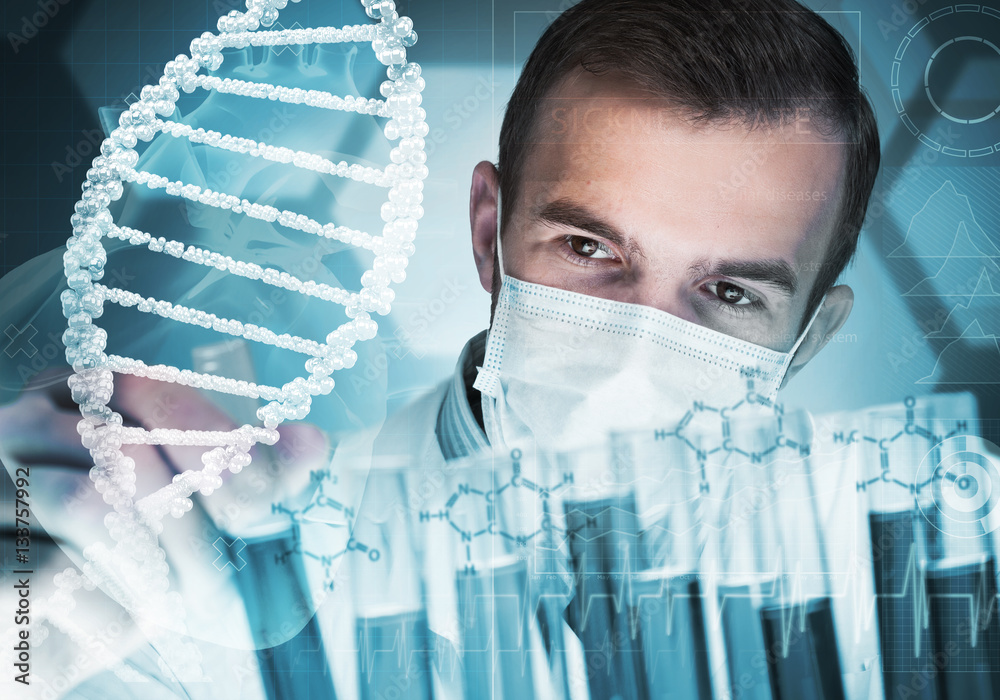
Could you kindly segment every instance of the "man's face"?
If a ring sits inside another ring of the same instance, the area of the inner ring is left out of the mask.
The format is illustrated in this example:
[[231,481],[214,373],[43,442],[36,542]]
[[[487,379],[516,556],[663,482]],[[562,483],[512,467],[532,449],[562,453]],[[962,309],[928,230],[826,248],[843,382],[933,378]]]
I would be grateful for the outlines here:
[[[544,100],[537,130],[522,170],[521,192],[502,241],[504,273],[522,280],[614,300],[650,306],[723,333],[786,352],[794,342],[812,288],[837,225],[845,156],[844,144],[824,137],[802,112],[785,126],[751,129],[738,125],[688,124],[662,99],[653,97],[614,75],[598,76],[578,70]],[[850,310],[850,290],[838,287],[833,301],[846,296],[846,307],[832,319],[838,328]],[[476,181],[473,185],[473,240],[476,245]],[[485,287],[489,276],[479,267]]]

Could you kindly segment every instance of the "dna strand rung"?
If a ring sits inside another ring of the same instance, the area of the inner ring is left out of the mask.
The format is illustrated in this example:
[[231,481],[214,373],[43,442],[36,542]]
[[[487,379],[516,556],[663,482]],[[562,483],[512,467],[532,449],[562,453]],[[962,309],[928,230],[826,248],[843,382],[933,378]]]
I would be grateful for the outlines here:
[[256,325],[219,317],[214,314],[152,298],[145,298],[135,293],[95,283],[94,288],[102,299],[125,307],[134,307],[140,312],[153,313],[167,319],[202,327],[222,333],[316,357],[333,358],[340,350],[318,342],[287,334],[277,334],[270,330]]
[[286,272],[272,268],[266,268],[252,262],[236,261],[230,257],[178,241],[169,241],[164,238],[154,238],[151,234],[126,227],[114,227],[106,234],[110,238],[117,238],[135,246],[146,246],[155,252],[163,252],[189,262],[215,268],[230,274],[261,281],[269,285],[345,306],[358,303],[359,295],[340,288],[310,280],[304,281]]
[[[179,181],[172,181],[168,178],[143,171],[126,171],[123,176],[126,181],[145,186],[152,190],[161,189],[169,195],[182,198],[219,209],[225,209],[270,223],[276,222],[287,227],[341,241],[357,247],[370,249],[377,254],[385,252],[384,236],[382,246],[375,241],[380,239],[364,232],[339,227],[333,224],[322,224],[305,215],[286,210],[282,210],[270,205],[255,203],[237,196],[216,192],[210,189]],[[179,243],[164,251],[170,254],[180,255],[184,244]]]
[[224,387],[223,391],[228,394],[252,399],[279,400],[283,394],[280,388],[247,381],[232,379],[164,365],[148,365],[142,361],[111,354],[105,366],[113,372],[125,373],[144,378],[162,377],[166,381],[176,384],[207,390],[213,387]]
[[276,163],[290,164],[322,174],[328,174],[382,187],[391,187],[393,183],[387,176],[385,171],[356,164],[349,164],[345,161],[334,163],[320,155],[274,146],[248,139],[203,129],[196,129],[188,125],[170,121],[157,120],[156,127],[164,133],[178,138],[183,137],[194,143],[207,145],[238,153],[246,152],[253,156],[257,156]]
[[[57,579],[57,594],[45,607],[54,626],[69,631],[73,591],[97,585],[108,592],[142,624],[152,622],[183,633],[183,610],[178,597],[169,595],[168,567],[157,539],[167,513],[180,518],[193,507],[192,494],[208,495],[223,485],[222,472],[237,473],[249,464],[252,446],[277,442],[280,422],[306,418],[314,396],[329,394],[334,387],[333,373],[356,363],[355,343],[376,337],[378,326],[372,315],[387,315],[394,297],[391,285],[402,282],[421,216],[422,182],[428,174],[423,139],[428,132],[420,96],[424,83],[419,66],[406,60],[406,49],[416,42],[411,19],[397,15],[392,0],[360,0],[373,25],[260,30],[274,24],[288,0],[247,0],[247,11],[232,11],[218,20],[218,34],[206,33],[191,42],[190,53],[168,62],[157,84],[143,87],[139,100],[125,111],[87,174],[64,259],[68,289],[60,296],[69,327],[64,335],[67,359],[76,373],[68,381],[83,416],[78,429],[94,460],[91,481],[113,511],[104,519],[114,548],[98,542],[87,548],[82,575],[70,569]],[[375,254],[372,266],[361,275],[361,289],[355,292],[117,223],[108,207],[125,194],[125,184],[342,243]],[[101,283],[107,258],[103,237],[184,262],[210,268],[340,306],[349,319],[318,341]],[[384,224],[381,236],[189,182],[172,179],[143,169],[137,147],[161,136],[247,157],[254,162],[280,165],[388,190],[379,213]],[[199,91],[386,119],[382,132],[393,145],[384,168],[373,167],[186,124],[175,119],[180,94]],[[95,323],[109,303],[132,311],[305,355],[304,373],[278,387],[106,353],[108,333]],[[223,50],[320,44],[328,43],[369,44],[388,74],[377,99],[208,75],[223,66]],[[266,401],[256,414],[262,425],[243,425],[228,431],[177,430],[163,427],[126,427],[121,416],[109,407],[117,373]],[[203,446],[202,469],[182,471],[167,484],[136,500],[136,464],[120,450],[125,445]],[[165,637],[150,629],[178,677],[200,678],[198,649],[180,637]]]
[[377,38],[377,28],[371,25],[351,25],[340,28],[334,27],[326,27],[311,29],[286,29],[249,32],[240,31],[223,33],[219,38],[222,48],[242,48],[246,46],[305,45],[312,43],[348,43],[371,42]]
[[222,93],[258,99],[270,99],[289,104],[302,104],[317,108],[349,112],[373,116],[390,117],[391,113],[385,101],[374,98],[366,99],[357,99],[350,95],[341,97],[320,91],[274,85],[267,83],[200,75],[192,79],[186,86],[193,88],[201,88]]
[[201,431],[193,430],[124,428],[121,435],[122,444],[173,445],[204,446],[221,447],[240,444],[250,440],[254,442],[263,442],[269,439],[271,432],[258,428],[249,428],[245,426],[231,431]]

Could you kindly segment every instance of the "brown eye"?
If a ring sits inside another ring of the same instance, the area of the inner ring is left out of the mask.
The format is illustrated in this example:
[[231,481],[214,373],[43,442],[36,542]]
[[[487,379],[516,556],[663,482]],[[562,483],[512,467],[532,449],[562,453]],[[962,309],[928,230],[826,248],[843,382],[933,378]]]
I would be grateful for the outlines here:
[[608,258],[612,257],[607,247],[603,245],[596,240],[580,236],[571,236],[569,240],[570,245],[574,252],[582,257],[593,258]]
[[751,301],[748,296],[746,290],[736,285],[726,282],[720,282],[715,285],[715,294],[722,300],[730,304],[737,305],[749,304]]

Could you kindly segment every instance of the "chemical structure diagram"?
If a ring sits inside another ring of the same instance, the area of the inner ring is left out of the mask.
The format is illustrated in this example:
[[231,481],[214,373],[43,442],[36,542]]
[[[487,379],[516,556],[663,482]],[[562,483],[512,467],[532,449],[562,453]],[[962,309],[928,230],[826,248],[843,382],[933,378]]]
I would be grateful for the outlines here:
[[914,495],[918,495],[926,488],[937,480],[946,479],[952,482],[960,489],[967,490],[972,487],[972,477],[965,475],[960,476],[951,471],[946,471],[943,464],[937,464],[928,478],[922,481],[906,482],[893,475],[890,459],[890,447],[899,440],[915,436],[924,440],[930,449],[957,435],[964,433],[968,428],[966,420],[958,420],[952,430],[943,436],[935,434],[926,427],[917,423],[915,416],[916,399],[912,397],[905,397],[904,402],[906,412],[905,425],[889,437],[876,437],[861,434],[860,430],[853,430],[846,434],[842,432],[835,433],[833,437],[835,443],[847,445],[858,443],[869,443],[878,446],[881,470],[881,474],[868,479],[858,481],[856,485],[858,492],[866,492],[870,486],[880,482],[896,485],[909,491]]
[[[456,489],[449,497],[443,507],[435,512],[421,510],[418,515],[418,523],[445,522],[456,532],[464,546],[465,562],[463,573],[475,574],[472,551],[472,544],[477,538],[497,536],[503,538],[516,547],[523,548],[544,532],[559,530],[552,522],[548,502],[550,497],[574,483],[574,475],[570,472],[564,473],[560,482],[547,486],[538,484],[522,475],[522,450],[514,448],[510,453],[512,476],[507,482],[495,489],[484,490],[467,483],[458,484]],[[508,489],[525,489],[538,499],[538,509],[534,512],[543,514],[537,528],[526,534],[514,534],[498,526],[497,503]],[[461,519],[453,517],[453,511],[462,499],[477,499],[475,505],[483,509],[485,517],[478,520],[484,526],[474,529]]]
[[[572,537],[574,528],[560,526],[553,520],[550,500],[574,485],[576,478],[572,471],[566,471],[552,483],[536,483],[524,474],[521,451],[515,448],[509,455],[510,477],[492,488],[484,488],[482,484],[458,483],[439,507],[416,511],[416,525],[446,524],[464,551],[465,573],[475,573],[473,561],[475,545],[484,538],[500,538],[515,548],[525,548],[541,534]],[[732,459],[741,459],[754,464],[762,463],[776,452],[783,451],[791,457],[805,458],[812,454],[813,444],[795,439],[786,428],[784,406],[755,391],[753,373],[746,373],[746,394],[731,406],[714,406],[694,400],[681,419],[671,428],[659,428],[652,431],[653,441],[677,441],[697,462],[700,472],[699,492],[706,495],[712,491],[705,464],[711,459],[726,463]],[[957,420],[948,434],[938,435],[915,419],[915,397],[906,397],[903,402],[906,417],[903,425],[893,436],[867,436],[862,430],[836,431],[831,434],[833,444],[843,446],[867,444],[879,449],[881,473],[856,483],[858,493],[862,493],[879,481],[917,494],[937,480],[949,480],[957,489],[974,492],[977,488],[975,477],[938,464],[927,478],[917,482],[905,481],[892,472],[890,461],[890,447],[903,439],[923,440],[931,448],[967,430],[967,421]],[[311,480],[318,485],[318,491],[312,502],[302,510],[289,509],[280,503],[272,503],[272,512],[284,514],[297,523],[314,509],[331,509],[353,523],[356,513],[327,492],[334,492],[338,477],[327,469],[311,473]],[[327,587],[332,588],[331,569],[337,560],[350,552],[359,552],[375,563],[382,555],[378,549],[351,538],[343,549],[328,554],[303,549],[297,539],[284,555],[275,555],[276,563],[283,563],[294,554],[316,562],[327,571]],[[534,527],[515,532],[505,529],[498,514],[502,499],[510,497],[514,491],[521,491],[520,496],[533,495],[536,503]],[[745,413],[773,418],[772,440],[749,449],[740,444],[733,426]],[[576,529],[595,525],[590,521],[580,523]]]
[[[706,470],[706,464],[709,458],[723,453],[723,464],[736,455],[755,464],[762,462],[773,453],[779,450],[788,450],[802,457],[810,456],[811,446],[806,443],[800,443],[786,434],[784,422],[784,406],[755,391],[753,372],[744,372],[747,388],[744,397],[731,406],[717,407],[693,400],[690,408],[672,430],[658,429],[653,431],[655,440],[677,440],[695,456],[699,466],[701,478],[698,489],[703,493],[709,493],[711,489]],[[739,419],[740,413],[749,411],[770,416],[775,422],[774,440],[768,445],[755,450],[749,450],[738,444],[733,435],[733,422]],[[702,438],[715,438],[718,442],[712,448],[698,442],[694,435],[695,431]]]
[[[467,483],[460,483],[438,510],[421,510],[418,514],[418,523],[446,522],[459,538],[465,553],[464,573],[474,573],[473,544],[478,538],[499,537],[519,548],[526,548],[530,542],[544,533],[569,539],[586,528],[596,527],[595,516],[585,515],[576,525],[561,527],[553,521],[550,499],[561,494],[576,482],[576,475],[571,471],[563,472],[560,480],[547,484],[537,484],[523,475],[521,450],[515,448],[510,454],[511,477],[495,489],[483,489]],[[700,493],[709,493],[710,487],[705,466],[709,458],[720,453],[737,455],[753,463],[759,463],[776,450],[788,450],[800,456],[809,456],[811,445],[797,442],[785,432],[783,406],[756,392],[753,373],[745,375],[747,389],[743,397],[731,406],[718,407],[696,400],[672,429],[655,429],[652,436],[655,441],[677,440],[697,458],[701,474]],[[534,494],[536,500],[537,527],[531,532],[517,534],[507,531],[497,524],[498,502],[512,489],[522,489]],[[774,419],[776,429],[773,443],[758,450],[748,450],[738,444],[732,435],[731,422],[738,419],[741,413],[752,411],[759,414],[762,410]],[[466,499],[478,499],[482,513],[476,521],[481,527],[469,527],[464,518],[456,517],[455,508]],[[718,438],[718,444],[711,447],[700,446],[695,431],[703,431]],[[704,425],[713,420],[715,425]]]
[[279,502],[271,503],[271,513],[286,515],[292,524],[292,535],[286,548],[274,554],[274,565],[286,565],[292,556],[299,556],[316,563],[323,568],[323,589],[331,592],[335,587],[333,567],[336,562],[350,552],[360,552],[369,562],[378,562],[381,558],[381,551],[355,539],[353,536],[348,538],[343,548],[332,553],[315,552],[303,546],[300,528],[303,519],[315,510],[329,509],[340,514],[350,522],[354,521],[356,515],[355,509],[328,495],[327,490],[337,484],[337,477],[328,469],[310,471],[310,482],[317,485],[317,491],[311,502],[303,509],[292,509]]
[[994,443],[968,431],[968,421],[960,418],[943,421],[918,420],[916,398],[907,396],[903,402],[906,414],[901,426],[895,425],[885,434],[873,436],[858,430],[832,433],[833,443],[868,450],[868,456],[861,463],[874,465],[877,454],[877,471],[870,466],[867,477],[856,481],[856,490],[859,496],[879,488],[888,488],[906,493],[930,525],[952,535],[975,538],[985,535],[1000,526],[1000,451]]

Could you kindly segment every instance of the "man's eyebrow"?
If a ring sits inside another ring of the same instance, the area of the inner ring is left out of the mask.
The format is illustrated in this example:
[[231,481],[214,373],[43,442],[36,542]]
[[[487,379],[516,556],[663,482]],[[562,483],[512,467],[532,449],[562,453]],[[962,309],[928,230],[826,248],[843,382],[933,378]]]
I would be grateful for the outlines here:
[[632,257],[643,257],[641,249],[633,239],[582,206],[564,198],[555,200],[547,204],[539,211],[537,218],[547,223],[577,229],[605,239],[617,245],[628,252]]
[[764,283],[777,289],[789,297],[794,296],[797,286],[797,277],[791,265],[784,260],[776,259],[764,260],[731,260],[703,261],[690,266],[690,271],[695,274],[706,276],[714,275],[745,279]]

